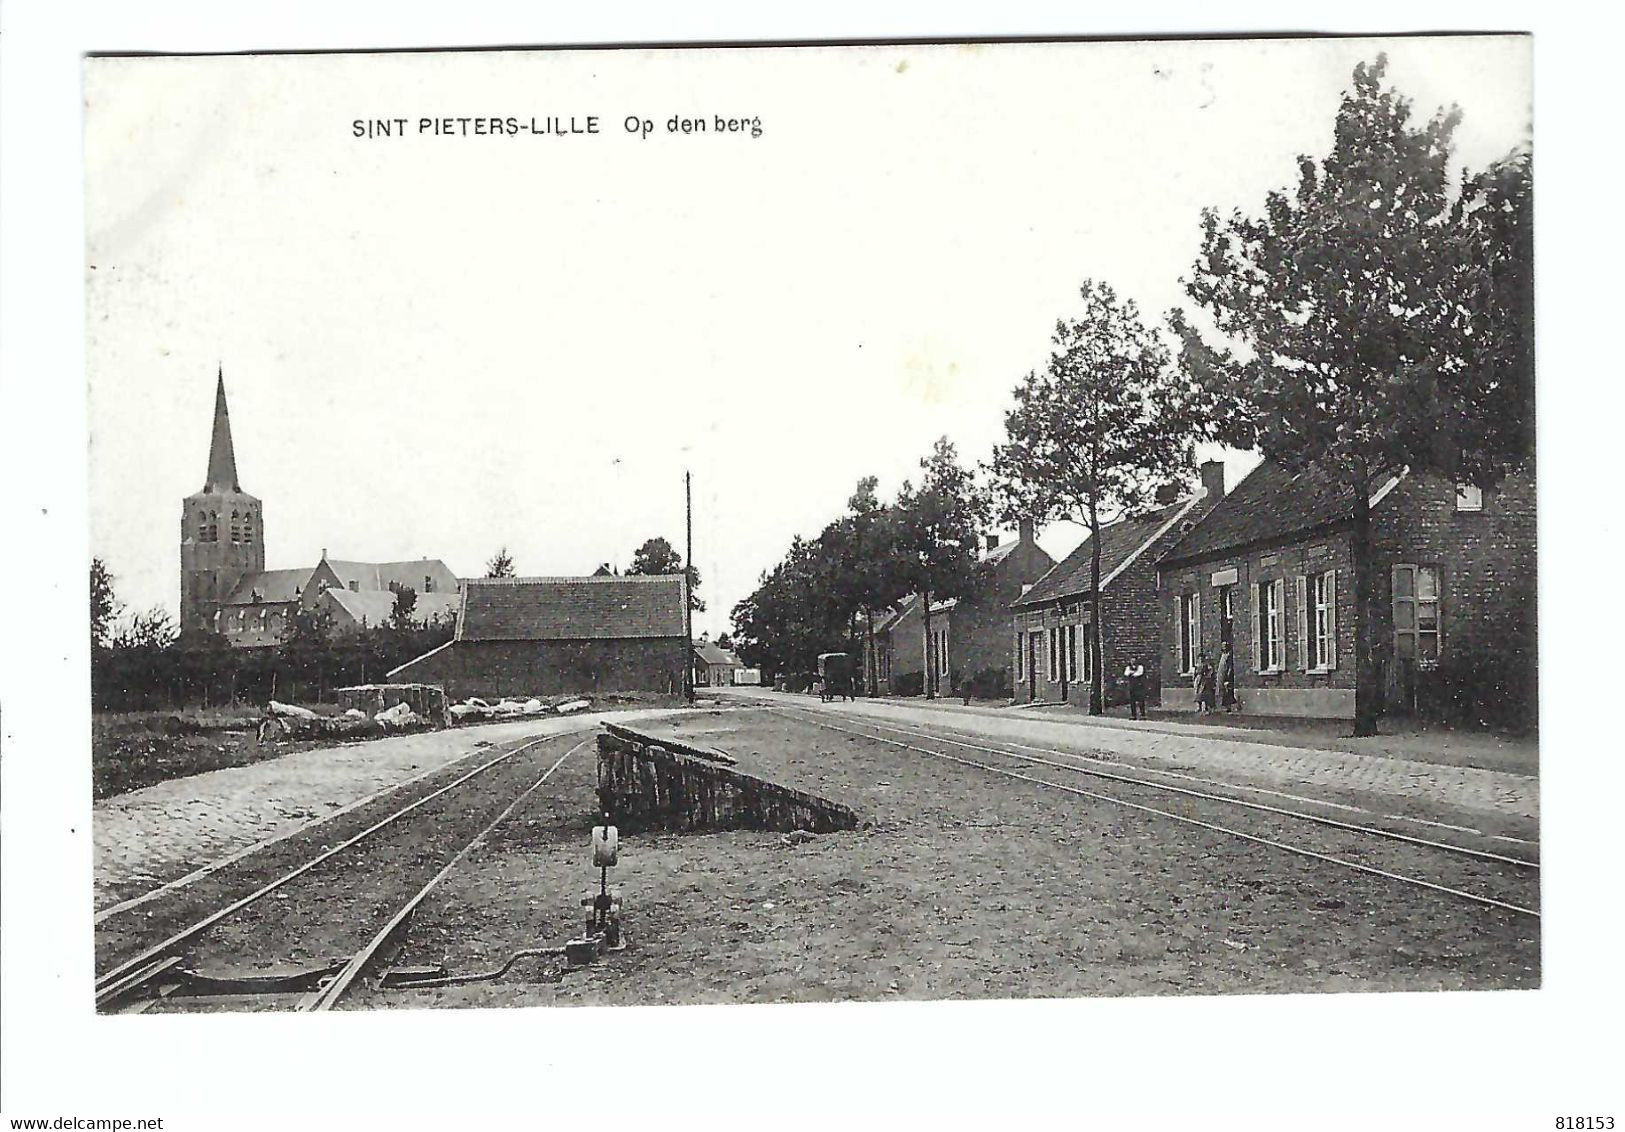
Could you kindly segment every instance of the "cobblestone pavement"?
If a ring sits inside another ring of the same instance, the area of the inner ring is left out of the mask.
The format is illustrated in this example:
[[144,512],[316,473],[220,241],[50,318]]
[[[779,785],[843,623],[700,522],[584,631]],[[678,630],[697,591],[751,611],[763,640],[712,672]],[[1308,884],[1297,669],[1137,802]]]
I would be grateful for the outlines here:
[[666,713],[653,709],[594,713],[559,719],[540,719],[399,736],[340,746],[304,750],[261,762],[168,781],[96,802],[93,813],[95,907],[99,912],[256,845],[282,837],[353,804],[486,749],[477,743],[500,744],[514,739],[594,729],[600,719],[627,720]]
[[1309,747],[1290,747],[1254,740],[1198,734],[1188,725],[1147,725],[1132,727],[1090,721],[1087,717],[1061,719],[955,705],[857,701],[825,704],[810,696],[751,692],[752,696],[810,711],[836,712],[858,721],[866,718],[899,725],[944,728],[987,738],[1132,757],[1184,771],[1199,770],[1216,775],[1334,790],[1358,791],[1442,804],[1467,811],[1510,818],[1533,819],[1538,817],[1539,783],[1535,776]]

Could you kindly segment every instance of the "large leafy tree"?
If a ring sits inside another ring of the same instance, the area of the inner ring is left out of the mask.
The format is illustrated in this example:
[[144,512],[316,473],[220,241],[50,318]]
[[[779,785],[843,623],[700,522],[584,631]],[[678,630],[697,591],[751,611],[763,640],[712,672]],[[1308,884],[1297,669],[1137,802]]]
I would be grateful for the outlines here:
[[878,693],[874,632],[876,613],[888,608],[908,592],[909,580],[895,552],[898,529],[896,510],[881,503],[877,493],[878,479],[870,475],[860,480],[848,502],[848,513],[831,528],[829,535],[844,551],[841,581],[851,612],[862,619],[869,695]]
[[1101,565],[1100,532],[1104,523],[1148,505],[1158,486],[1180,477],[1189,467],[1190,428],[1197,403],[1172,367],[1166,346],[1141,320],[1136,305],[1102,282],[1085,281],[1080,289],[1081,306],[1075,316],[1057,322],[1046,369],[1029,373],[1015,390],[1015,406],[1005,417],[1007,440],[996,447],[992,463],[993,480],[1007,522],[1028,516],[1039,523],[1065,519],[1087,527],[1090,550],[1090,623],[1085,639],[1095,677],[1091,684],[1089,713],[1103,711],[1103,662],[1100,590]]
[[935,600],[961,596],[970,587],[978,559],[979,538],[989,515],[988,500],[971,471],[960,464],[955,446],[943,436],[921,462],[922,476],[918,489],[905,480],[893,509],[892,548],[902,582],[921,596],[926,659],[925,696],[934,697],[938,690],[937,664],[933,663],[931,603]]
[[[626,571],[626,575],[681,575],[685,573],[681,557],[667,539],[656,537],[647,540],[634,551],[631,563]],[[696,595],[701,582],[697,568],[690,566],[686,572],[689,593],[690,607],[693,612],[705,612],[705,602]]]
[[732,612],[735,644],[743,660],[776,674],[805,673],[813,669],[818,654],[842,645],[847,631],[834,612],[838,604],[829,598],[826,549],[821,540],[809,540],[796,536],[782,561],[763,574],[756,590],[736,605]]
[[1335,476],[1347,501],[1354,563],[1356,735],[1374,734],[1379,693],[1371,633],[1372,583],[1369,496],[1376,477],[1404,466],[1489,485],[1521,459],[1533,439],[1533,371],[1529,362],[1528,161],[1513,159],[1462,183],[1451,177],[1451,138],[1460,116],[1453,108],[1420,122],[1407,99],[1383,83],[1387,61],[1358,65],[1337,114],[1331,150],[1322,160],[1300,157],[1296,186],[1268,194],[1261,214],[1203,212],[1201,250],[1184,289],[1212,325],[1202,329],[1178,310],[1169,319],[1183,341],[1183,368],[1210,398],[1209,435],[1239,447],[1255,448],[1293,470],[1316,464]]

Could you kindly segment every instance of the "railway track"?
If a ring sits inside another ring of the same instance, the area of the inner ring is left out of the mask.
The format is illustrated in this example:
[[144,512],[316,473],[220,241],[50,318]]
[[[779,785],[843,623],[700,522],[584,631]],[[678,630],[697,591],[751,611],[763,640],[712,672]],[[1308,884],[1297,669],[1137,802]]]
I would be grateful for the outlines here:
[[[962,738],[937,732],[870,721],[832,723],[824,712],[774,706],[770,710],[836,732],[900,748],[924,756],[1137,811],[1329,865],[1526,917],[1538,918],[1538,862],[1527,857],[1418,836],[1307,811],[1245,799],[1213,789],[1201,789],[1120,772],[1121,762],[1062,750],[995,740]],[[1213,817],[1214,813],[1246,813],[1254,826],[1243,830]],[[1413,856],[1430,857],[1437,879],[1413,875]],[[1333,845],[1329,851],[1308,844],[1296,833],[1308,826]],[[1077,783],[1080,777],[1102,785],[1089,790]],[[1240,787],[1207,779],[1217,787]]]
[[[429,793],[398,806],[360,830],[116,963],[96,977],[95,1000],[100,1012],[151,1008],[162,988],[168,988],[162,1009],[279,1006],[300,1010],[330,1010],[388,950],[435,887],[536,793],[568,758],[593,742],[576,731],[533,739],[485,761]],[[222,978],[202,970],[212,962],[254,967],[291,959],[305,964],[291,971]],[[553,760],[537,775],[531,751],[573,743]],[[483,821],[495,804],[479,805],[480,796],[511,800],[492,820]],[[396,867],[366,871],[370,858],[388,860],[393,852]],[[366,891],[369,882],[391,889],[387,895]],[[337,949],[327,941],[345,940]]]

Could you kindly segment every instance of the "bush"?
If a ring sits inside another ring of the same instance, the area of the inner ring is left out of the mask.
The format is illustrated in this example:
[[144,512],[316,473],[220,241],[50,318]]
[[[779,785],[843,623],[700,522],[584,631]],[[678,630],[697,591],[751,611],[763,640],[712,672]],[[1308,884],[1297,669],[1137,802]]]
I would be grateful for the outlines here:
[[898,675],[892,679],[892,683],[894,694],[900,696],[922,696],[924,692],[924,672],[909,672]]
[[1443,656],[1435,667],[1416,672],[1416,712],[1422,717],[1449,725],[1486,727],[1514,731],[1533,731],[1538,723],[1538,679],[1534,659],[1520,650],[1501,654],[1475,653]]
[[1010,669],[1006,667],[991,667],[980,670],[968,679],[968,689],[971,697],[977,699],[1009,699],[1013,697],[1013,687]]

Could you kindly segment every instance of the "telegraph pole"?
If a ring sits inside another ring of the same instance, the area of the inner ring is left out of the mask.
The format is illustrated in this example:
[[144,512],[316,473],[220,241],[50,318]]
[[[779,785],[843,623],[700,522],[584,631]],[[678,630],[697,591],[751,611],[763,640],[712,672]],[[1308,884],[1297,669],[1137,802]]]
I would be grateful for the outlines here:
[[692,600],[690,592],[693,545],[691,473],[685,469],[685,503],[686,543],[683,580],[684,618],[686,645],[684,685],[685,699],[691,703],[695,700],[694,679],[694,662],[692,624]]

